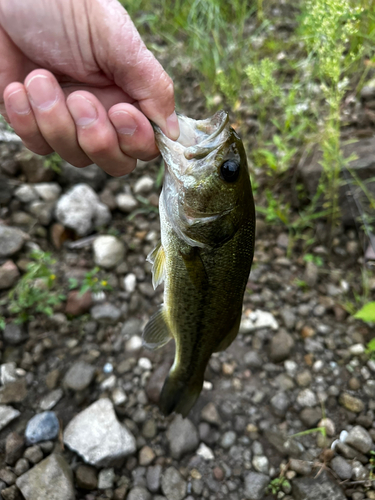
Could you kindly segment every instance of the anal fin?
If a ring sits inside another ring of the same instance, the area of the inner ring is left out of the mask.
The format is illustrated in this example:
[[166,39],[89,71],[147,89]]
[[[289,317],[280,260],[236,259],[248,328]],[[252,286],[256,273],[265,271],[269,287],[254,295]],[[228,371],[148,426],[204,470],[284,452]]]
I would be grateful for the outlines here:
[[160,348],[166,344],[172,337],[164,316],[164,309],[161,305],[157,312],[152,315],[149,321],[146,325],[143,332],[142,338],[143,342],[143,346],[151,350],[154,350]]
[[165,254],[164,249],[160,241],[158,244],[147,257],[146,260],[152,264],[152,281],[153,287],[155,290],[157,286],[164,281],[165,273]]
[[236,337],[237,336],[240,324],[241,316],[241,310],[236,320],[231,329],[228,333],[215,349],[213,352],[218,352],[226,350]]

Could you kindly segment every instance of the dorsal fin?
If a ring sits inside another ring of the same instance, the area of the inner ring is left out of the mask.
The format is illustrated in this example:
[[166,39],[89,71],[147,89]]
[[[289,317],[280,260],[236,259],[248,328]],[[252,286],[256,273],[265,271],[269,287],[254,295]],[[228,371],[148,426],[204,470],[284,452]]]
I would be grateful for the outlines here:
[[147,257],[146,260],[152,264],[152,281],[153,287],[155,290],[157,286],[164,281],[165,275],[165,254],[164,249],[160,241],[158,244]]
[[143,342],[143,346],[151,350],[157,349],[165,345],[172,337],[169,329],[164,317],[164,309],[162,304],[157,312],[153,314],[149,321],[146,325],[143,332],[142,338]]

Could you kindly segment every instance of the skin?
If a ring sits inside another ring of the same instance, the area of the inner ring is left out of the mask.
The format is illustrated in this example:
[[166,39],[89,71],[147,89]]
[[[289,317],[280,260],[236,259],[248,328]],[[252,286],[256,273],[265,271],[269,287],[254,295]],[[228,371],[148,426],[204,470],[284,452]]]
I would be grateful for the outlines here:
[[179,134],[178,120],[174,112],[173,82],[142,41],[128,14],[116,0],[11,0],[0,0],[0,112],[30,150],[43,156],[55,151],[65,160],[80,168],[95,163],[111,175],[118,176],[131,172],[136,167],[136,159],[149,160],[158,155],[153,130],[148,119],[156,123],[170,139],[176,140]]

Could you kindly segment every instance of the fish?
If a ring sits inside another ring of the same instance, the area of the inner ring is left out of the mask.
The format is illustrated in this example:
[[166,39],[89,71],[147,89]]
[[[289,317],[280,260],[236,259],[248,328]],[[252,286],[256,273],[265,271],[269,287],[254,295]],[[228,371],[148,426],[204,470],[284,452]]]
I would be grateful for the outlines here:
[[205,120],[197,120],[178,114],[180,135],[177,141],[170,140],[157,125],[153,124],[156,143],[164,160],[165,170],[162,190],[159,201],[161,240],[147,258],[152,265],[152,281],[154,289],[164,281],[164,292],[163,303],[151,317],[144,329],[142,337],[144,347],[152,350],[161,348],[173,338],[175,342],[175,359],[160,393],[159,407],[166,416],[174,412],[186,417],[196,402],[203,387],[205,370],[212,353],[224,350],[231,344],[237,335],[241,319],[243,298],[253,260],[255,231],[255,209],[246,155],[241,139],[229,123],[228,113],[222,110]]

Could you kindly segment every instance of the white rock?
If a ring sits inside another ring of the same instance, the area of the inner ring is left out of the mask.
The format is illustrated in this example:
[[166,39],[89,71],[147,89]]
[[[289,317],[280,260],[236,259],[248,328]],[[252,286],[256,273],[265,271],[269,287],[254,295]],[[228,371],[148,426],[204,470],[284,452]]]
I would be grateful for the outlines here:
[[315,394],[312,390],[307,388],[303,390],[298,394],[297,399],[298,404],[303,407],[313,407],[317,405],[317,399]]
[[56,217],[61,224],[75,230],[81,237],[91,232],[94,228],[106,225],[111,219],[111,215],[107,206],[100,202],[99,197],[91,187],[85,184],[77,184],[58,200],[56,208]]
[[0,405],[0,432],[8,424],[19,416],[20,416],[20,411],[17,410],[10,406],[2,405]]
[[364,345],[360,343],[358,343],[351,346],[350,346],[349,350],[350,354],[355,355],[355,356],[363,354],[365,351],[366,350]]
[[133,211],[138,205],[138,201],[130,194],[121,193],[116,196],[116,202],[118,209],[126,213],[129,213]]
[[63,396],[64,394],[62,389],[58,387],[58,389],[51,391],[50,393],[43,397],[39,404],[40,407],[43,411],[47,411],[52,409],[60,400]]
[[16,381],[18,379],[16,363],[14,362],[7,362],[9,363],[5,363],[0,366],[0,377],[1,383],[2,385],[6,385],[7,383]]
[[17,199],[23,203],[29,203],[38,199],[38,195],[33,186],[26,184],[24,184],[20,186],[15,190],[14,195]]
[[105,379],[100,385],[101,390],[103,391],[107,390],[112,389],[115,387],[117,381],[117,377],[115,375],[111,375],[111,376]]
[[349,434],[348,431],[344,430],[340,432],[339,440],[342,442],[345,442]]
[[260,310],[256,310],[250,313],[249,317],[245,317],[241,320],[240,329],[240,333],[246,334],[258,329],[267,328],[274,330],[278,330],[278,324],[276,320],[272,314],[268,312]]
[[106,466],[117,460],[132,454],[136,449],[136,441],[133,435],[117,420],[112,403],[108,398],[104,398],[97,401],[76,416],[67,426],[64,433],[64,442],[67,446],[81,455],[86,462],[95,466],[100,467]]
[[125,290],[129,293],[133,293],[135,290],[137,282],[136,275],[132,273],[128,273],[124,278],[124,286]]
[[138,361],[138,366],[143,370],[150,370],[152,369],[152,365],[151,361],[148,358],[144,357],[140,357]]
[[154,181],[151,177],[147,176],[143,176],[135,183],[134,188],[134,192],[135,194],[148,193],[153,189],[154,185]]
[[123,260],[125,253],[125,248],[123,242],[113,236],[109,235],[104,235],[96,238],[93,244],[94,256],[95,263],[99,266],[108,269],[112,268],[119,264]]
[[269,470],[269,462],[267,457],[265,456],[255,456],[252,461],[253,466],[256,471],[264,474],[268,474]]
[[53,201],[57,200],[61,192],[61,187],[56,183],[38,183],[33,186],[38,195],[42,200],[47,201]]
[[213,451],[203,443],[201,443],[196,453],[197,455],[201,457],[205,460],[213,460],[215,457]]
[[125,347],[125,351],[129,352],[138,351],[142,346],[142,339],[140,336],[136,335],[134,335],[126,342]]
[[111,469],[104,469],[99,472],[98,479],[98,489],[102,489],[102,490],[114,488],[113,487],[115,477],[115,473],[113,468],[109,468]]
[[127,401],[127,396],[123,389],[118,387],[119,388],[115,388],[112,392],[112,397],[113,403],[117,406],[121,405]]

